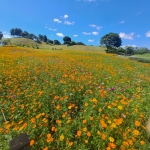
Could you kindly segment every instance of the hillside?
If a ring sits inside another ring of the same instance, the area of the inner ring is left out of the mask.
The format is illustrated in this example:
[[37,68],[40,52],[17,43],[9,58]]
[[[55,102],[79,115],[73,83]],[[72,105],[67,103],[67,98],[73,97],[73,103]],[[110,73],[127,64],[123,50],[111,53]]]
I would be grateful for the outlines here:
[[72,46],[60,45],[49,45],[44,42],[41,43],[43,44],[38,44],[38,43],[30,39],[26,38],[9,38],[11,39],[6,39],[9,44],[12,45],[19,45],[17,44],[26,45],[24,46],[29,45],[31,48],[33,45],[37,45],[40,49],[51,49],[49,50],[56,49],[71,50],[75,50],[90,51],[97,52],[101,51],[99,52],[104,52],[105,48],[100,47],[96,46],[90,46],[76,45]]

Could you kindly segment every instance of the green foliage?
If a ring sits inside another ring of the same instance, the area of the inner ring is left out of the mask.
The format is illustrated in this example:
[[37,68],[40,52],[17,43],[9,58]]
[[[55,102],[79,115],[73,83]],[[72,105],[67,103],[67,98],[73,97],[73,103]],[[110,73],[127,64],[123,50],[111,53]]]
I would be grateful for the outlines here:
[[30,34],[26,31],[25,31],[23,32],[22,33],[22,37],[27,38],[29,35]]
[[145,47],[142,47],[137,49],[133,52],[136,54],[143,54],[150,53],[150,50],[149,49]]
[[3,34],[0,30],[0,41],[2,39],[3,35]]
[[55,45],[61,45],[61,44],[58,40],[54,40],[53,43]]
[[46,44],[53,44],[53,41],[49,39],[48,38]]
[[68,36],[66,36],[63,38],[64,44],[70,44],[71,40],[72,39]]
[[82,42],[76,42],[76,45],[86,45]]
[[43,37],[43,41],[46,42],[47,42],[47,36],[45,34]]
[[22,32],[24,32],[19,28],[14,28],[10,30],[10,34],[13,36],[16,36],[21,37],[22,36]]
[[112,50],[113,49],[114,51],[114,48],[120,47],[122,42],[121,39],[117,33],[111,33],[113,32],[110,33],[105,35],[101,38],[100,43],[101,45],[105,45],[107,48],[107,50]]
[[75,45],[77,44],[73,41],[72,40],[69,44],[69,45],[73,46],[71,45]]
[[134,53],[134,47],[128,46],[126,48],[126,54],[131,55],[135,54]]

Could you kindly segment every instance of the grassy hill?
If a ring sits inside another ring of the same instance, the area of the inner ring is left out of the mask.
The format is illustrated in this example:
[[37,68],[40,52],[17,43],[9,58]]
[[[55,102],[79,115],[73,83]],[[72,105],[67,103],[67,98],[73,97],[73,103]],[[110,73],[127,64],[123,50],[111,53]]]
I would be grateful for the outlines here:
[[79,50],[86,51],[101,52],[105,52],[104,50],[106,49],[101,47],[95,46],[90,46],[76,45],[72,46],[60,45],[51,45],[47,44],[44,42],[43,42],[40,44],[30,39],[24,38],[10,38],[12,39],[8,39],[4,40],[7,41],[9,45],[20,45],[29,46],[31,47],[36,45],[37,46],[41,49],[51,49],[49,50],[56,49],[71,50]]
[[137,61],[146,63],[150,63],[150,54],[146,53],[148,54],[143,54],[135,55],[128,57],[132,60],[136,60]]

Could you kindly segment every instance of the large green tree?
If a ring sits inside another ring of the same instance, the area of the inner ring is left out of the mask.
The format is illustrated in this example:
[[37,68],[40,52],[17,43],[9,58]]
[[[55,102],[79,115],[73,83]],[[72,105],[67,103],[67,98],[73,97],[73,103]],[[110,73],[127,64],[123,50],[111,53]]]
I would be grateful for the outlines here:
[[10,31],[10,33],[13,37],[15,34],[15,29],[13,27]]
[[3,34],[0,30],[0,41],[2,39],[3,35]]
[[55,45],[61,45],[61,44],[58,40],[54,40],[53,43]]
[[43,37],[43,41],[46,42],[47,42],[47,36],[45,34]]
[[68,36],[66,36],[63,38],[64,44],[69,44],[71,42],[71,38]]
[[105,35],[101,38],[100,43],[101,45],[105,45],[107,48],[107,50],[111,50],[111,49],[120,47],[122,43],[122,41],[118,34],[116,33],[111,33],[113,32],[110,33]]

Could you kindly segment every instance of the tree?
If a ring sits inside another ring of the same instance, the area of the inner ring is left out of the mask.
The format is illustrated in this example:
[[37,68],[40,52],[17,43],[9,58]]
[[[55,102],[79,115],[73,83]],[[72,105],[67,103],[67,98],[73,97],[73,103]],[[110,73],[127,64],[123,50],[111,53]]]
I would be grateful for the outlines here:
[[134,47],[130,46],[128,46],[124,49],[126,49],[126,54],[133,55],[134,53]]
[[69,44],[71,42],[71,38],[68,36],[66,36],[63,38],[64,44]]
[[0,41],[2,39],[3,35],[3,34],[0,30]]
[[49,39],[47,39],[47,44],[53,44],[53,41]]
[[53,43],[55,45],[60,45],[61,44],[58,40],[54,40]]
[[39,34],[39,36],[38,36],[40,41],[43,41],[43,37],[44,39],[43,35]]
[[15,31],[15,35],[20,37],[22,34],[22,30],[20,28],[16,28],[14,29]]
[[34,39],[37,37],[35,35],[31,33],[32,34],[28,34],[28,38],[33,40]]
[[82,42],[76,42],[76,45],[86,45]]
[[72,41],[68,44],[71,45],[75,45],[77,44],[73,41]]
[[43,37],[43,41],[46,42],[47,42],[47,36],[45,34]]
[[110,50],[120,47],[122,43],[122,41],[118,34],[116,33],[111,33],[113,32],[110,33],[105,35],[101,38],[100,43],[101,45],[105,45],[107,48],[107,50]]
[[27,38],[29,35],[30,34],[26,31],[22,32],[22,37],[23,37]]
[[15,29],[14,28],[10,30],[10,33],[13,37],[15,34]]

